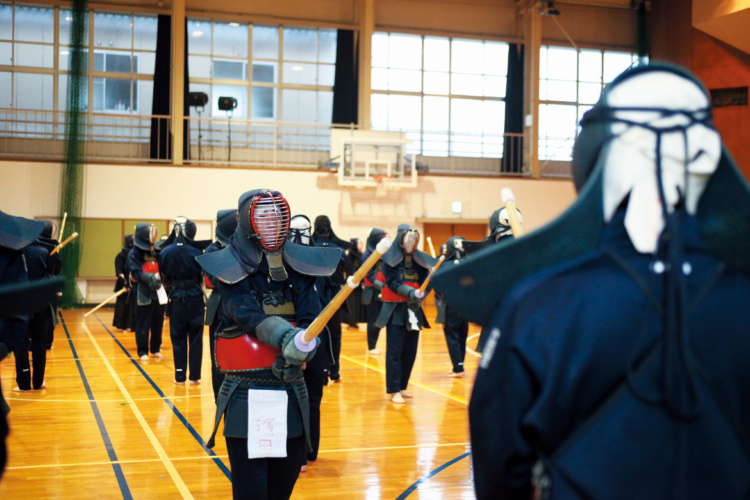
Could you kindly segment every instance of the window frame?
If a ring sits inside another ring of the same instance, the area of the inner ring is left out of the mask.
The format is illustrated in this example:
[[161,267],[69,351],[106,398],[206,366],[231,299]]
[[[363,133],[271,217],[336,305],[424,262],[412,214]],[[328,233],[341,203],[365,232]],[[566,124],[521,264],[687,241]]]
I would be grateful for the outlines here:
[[[452,36],[439,36],[428,34],[415,34],[390,31],[375,31],[373,37],[386,35],[389,40],[387,54],[391,52],[390,41],[391,35],[419,37],[421,52],[420,69],[406,69],[389,65],[384,66],[376,61],[374,51],[371,62],[371,71],[382,70],[387,74],[391,71],[418,71],[420,75],[420,91],[396,90],[389,90],[389,82],[385,88],[374,88],[372,78],[370,82],[370,105],[372,110],[373,96],[399,96],[418,97],[420,102],[420,125],[419,130],[389,127],[390,118],[386,118],[386,128],[380,128],[371,120],[370,127],[374,130],[405,132],[407,139],[412,142],[407,147],[408,152],[428,156],[447,157],[456,156],[495,159],[502,158],[505,120],[504,116],[498,118],[499,133],[486,131],[483,125],[481,132],[456,129],[454,123],[454,105],[458,105],[461,101],[498,102],[504,110],[506,103],[507,75],[507,56],[503,75],[484,73],[470,73],[454,70],[453,63],[454,42],[472,41],[481,43],[483,47],[488,43],[501,44],[506,53],[509,49],[509,43],[497,40],[475,39]],[[483,88],[477,94],[462,94],[453,92],[455,77],[476,76],[484,83],[486,77],[498,77],[506,80],[506,86],[496,95],[486,95]],[[447,130],[432,130],[425,128],[425,102],[435,98],[447,98]],[[447,70],[427,69],[426,64],[425,46],[428,39],[447,40]],[[446,75],[447,92],[443,93],[425,91],[426,75]],[[445,151],[441,151],[435,146],[447,137],[447,147]],[[496,134],[500,140],[493,141]]]

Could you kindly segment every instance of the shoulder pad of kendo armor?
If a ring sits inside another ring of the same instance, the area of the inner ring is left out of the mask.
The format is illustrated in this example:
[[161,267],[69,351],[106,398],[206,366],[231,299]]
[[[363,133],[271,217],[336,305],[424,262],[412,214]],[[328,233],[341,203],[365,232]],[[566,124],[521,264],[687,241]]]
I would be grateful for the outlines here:
[[331,276],[339,264],[343,250],[337,246],[327,247],[314,247],[296,244],[288,239],[283,247],[283,253],[284,261],[288,264],[296,271],[304,275],[317,276]]
[[0,246],[6,248],[13,250],[19,250],[35,241],[45,228],[45,224],[40,220],[33,220],[22,217],[10,215],[0,211]]
[[248,274],[233,254],[229,246],[221,250],[200,255],[195,257],[197,262],[206,273],[214,276],[224,283],[233,284],[238,282],[245,278]]
[[414,261],[421,266],[427,269],[431,269],[438,263],[438,258],[432,256],[426,253],[419,250],[415,250],[413,254]]

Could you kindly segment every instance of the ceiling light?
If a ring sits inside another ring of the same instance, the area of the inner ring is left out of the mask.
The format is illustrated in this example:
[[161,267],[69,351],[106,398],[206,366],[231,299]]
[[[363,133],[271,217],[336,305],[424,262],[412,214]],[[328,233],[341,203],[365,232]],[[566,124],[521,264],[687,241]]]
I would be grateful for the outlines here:
[[203,34],[203,32],[201,31],[193,31],[191,34],[192,37],[201,37]]

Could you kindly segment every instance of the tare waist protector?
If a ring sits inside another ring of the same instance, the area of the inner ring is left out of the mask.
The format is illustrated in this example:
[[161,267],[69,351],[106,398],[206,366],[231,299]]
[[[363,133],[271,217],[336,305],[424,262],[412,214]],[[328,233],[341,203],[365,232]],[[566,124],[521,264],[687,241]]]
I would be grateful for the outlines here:
[[[388,287],[384,287],[382,290],[382,298],[383,302],[407,302],[408,298],[402,296],[393,291]],[[403,284],[418,290],[421,284],[414,282],[410,282],[404,281]]]

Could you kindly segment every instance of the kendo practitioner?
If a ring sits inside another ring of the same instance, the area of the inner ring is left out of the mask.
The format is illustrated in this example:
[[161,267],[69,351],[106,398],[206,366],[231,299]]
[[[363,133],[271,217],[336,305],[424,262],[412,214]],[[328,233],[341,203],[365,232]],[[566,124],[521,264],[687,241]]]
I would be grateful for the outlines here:
[[[217,312],[221,295],[217,288],[212,284],[216,281],[214,277],[207,274],[205,275],[206,287],[211,290],[206,305],[206,315],[204,324],[209,326],[209,342],[211,365],[212,387],[215,400],[218,398],[218,393],[225,376],[218,369],[216,365],[215,352],[215,335],[219,322],[219,318]],[[215,234],[216,240],[212,243],[204,250],[204,254],[210,253],[221,250],[229,245],[229,241],[237,227],[237,209],[218,210],[217,214]]]
[[[322,310],[315,288],[315,276],[332,274],[340,258],[340,250],[307,247],[286,241],[290,225],[290,211],[288,203],[280,192],[261,188],[243,193],[238,202],[238,226],[227,248],[197,257],[205,272],[214,277],[214,284],[221,294],[216,345],[216,360],[225,377],[219,394],[215,429],[206,446],[212,447],[222,415],[224,415],[224,432],[232,473],[232,489],[234,499],[290,498],[310,443],[308,399],[301,366],[313,357],[319,341],[304,342],[305,329]],[[268,425],[255,425],[258,419],[268,422],[281,421],[287,424],[273,427],[274,436],[267,435]],[[257,420],[249,422],[249,413]]]
[[[358,287],[351,292],[346,301],[346,308],[342,314],[342,322],[348,325],[348,329],[359,330],[358,323],[362,322],[366,322],[366,315],[364,306],[362,303],[362,287]],[[351,276],[358,270],[362,263],[362,251],[364,248],[364,242],[358,238],[350,238],[349,247],[345,254],[345,271],[347,276]]]
[[131,279],[131,286],[136,296],[135,335],[138,354],[141,361],[148,361],[149,353],[157,359],[163,358],[161,351],[162,335],[166,303],[162,304],[160,300],[158,290],[163,287],[159,272],[157,260],[157,252],[154,246],[157,240],[157,229],[155,225],[148,223],[138,223],[135,228],[134,239],[134,247],[129,251],[127,263]]
[[157,258],[161,277],[164,281],[170,284],[169,302],[170,318],[169,322],[175,368],[174,384],[184,385],[187,377],[192,385],[200,384],[203,347],[204,299],[202,284],[203,275],[202,270],[195,258],[204,252],[194,242],[197,229],[195,223],[186,217],[182,216],[175,218],[173,230],[166,242],[162,246]]
[[[309,397],[311,451],[308,451],[302,463],[301,472],[307,472],[307,463],[316,461],[319,449],[321,413],[320,409],[323,396],[323,388],[328,382],[328,369],[334,362],[329,331],[326,327],[319,337],[321,342],[314,356],[305,363],[303,374]],[[312,224],[307,216],[299,214],[291,218],[288,240],[299,245],[314,247],[311,236]],[[316,290],[321,281],[327,279],[324,277],[316,277]],[[322,309],[326,304],[318,292],[318,294]]]
[[[43,222],[10,215],[0,211],[0,360],[4,359],[18,345],[23,345],[25,332],[29,319],[29,314],[48,307],[49,303],[61,288],[64,282],[60,279],[29,282],[25,256],[21,251],[37,239],[46,226]],[[6,415],[11,411],[2,394],[2,386],[0,383],[0,478],[4,470],[7,456],[6,449],[6,438],[9,431]]]
[[[45,227],[38,239],[39,242],[47,247],[53,249],[61,243],[57,240],[57,225],[54,221],[48,220],[43,220]],[[58,296],[56,293],[50,302],[52,314],[52,322],[47,324],[47,330],[45,336],[45,345],[47,351],[53,348],[54,332],[58,322],[57,314]],[[62,271],[62,262],[58,252],[54,255],[50,255],[49,267],[52,273],[45,277],[50,279],[59,277]]]
[[[489,222],[489,226],[490,234],[480,242],[464,241],[465,256],[467,256],[493,243],[498,243],[505,240],[506,241],[513,238],[512,228],[511,227],[507,209],[506,207],[502,207],[492,212]],[[481,353],[483,349],[488,333],[487,328],[482,328],[477,343],[476,352]],[[516,212],[519,222],[523,224],[523,218],[520,210],[516,209]]]
[[[380,354],[377,344],[381,327],[376,326],[382,303],[381,293],[385,284],[385,278],[382,271],[382,259],[380,259],[368,272],[363,281],[364,288],[362,294],[362,302],[365,307],[367,323],[367,333],[368,353],[375,355]],[[362,262],[365,262],[375,250],[377,245],[388,234],[385,230],[378,228],[372,228],[366,241],[366,248],[362,256]]]
[[118,296],[116,300],[115,307],[112,326],[122,331],[131,330],[133,327],[131,310],[129,298],[130,290],[129,272],[127,266],[127,259],[129,251],[133,248],[133,235],[131,234],[124,237],[122,249],[115,258],[115,268],[117,279],[114,290],[114,292],[118,292],[125,287],[128,291]]
[[[574,148],[572,170],[579,198],[562,216],[544,228],[450,268],[435,281],[455,284],[445,290],[451,303],[479,322],[487,320],[482,311],[496,308],[469,407],[475,485],[478,498],[529,499],[535,486],[540,499],[681,499],[748,498],[750,490],[750,365],[746,362],[750,354],[750,188],[736,168],[712,124],[711,99],[697,79],[682,68],[656,64],[628,69],[605,88],[598,103],[584,115]],[[502,269],[492,263],[505,261],[515,263],[514,269]]]
[[417,352],[420,329],[430,327],[422,308],[422,301],[428,290],[420,296],[419,289],[438,260],[417,249],[420,238],[418,230],[408,224],[400,224],[397,231],[396,241],[382,257],[384,278],[386,285],[382,291],[382,308],[375,326],[386,327],[386,389],[393,403],[403,404],[412,395],[406,391]]
[[[324,215],[319,215],[314,222],[314,231],[311,237],[316,247],[340,249],[341,253],[340,261],[334,273],[330,276],[317,279],[316,286],[324,305],[328,304],[346,282],[346,264],[344,252],[349,249],[349,243],[336,236],[332,229],[330,219]],[[342,336],[342,331],[341,327],[343,311],[340,309],[333,314],[326,326],[330,335],[333,363],[329,368],[328,373],[330,380],[334,383],[340,383],[342,380],[340,372],[340,356]]]
[[[56,296],[44,309],[31,313],[26,329],[24,341],[13,349],[15,360],[17,386],[13,391],[22,392],[44,389],[46,385],[44,378],[46,366],[47,346],[51,330],[55,329]],[[52,250],[57,246],[55,241],[56,225],[52,220],[42,220],[45,226],[37,240],[22,249],[23,255],[28,272],[28,280],[33,281],[52,278],[60,274],[62,262],[59,252],[51,255]],[[29,359],[29,346],[32,353],[33,364]]]
[[[442,294],[436,289],[435,296],[439,300],[438,309],[438,317],[435,322],[443,325],[444,334],[453,369],[449,373],[449,377],[461,377],[465,376],[464,364],[469,327],[469,323],[461,316],[460,312],[449,305]],[[464,238],[460,236],[454,236],[449,238],[446,244],[441,246],[441,254],[445,255],[446,259],[455,263],[465,256],[463,246]]]

